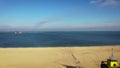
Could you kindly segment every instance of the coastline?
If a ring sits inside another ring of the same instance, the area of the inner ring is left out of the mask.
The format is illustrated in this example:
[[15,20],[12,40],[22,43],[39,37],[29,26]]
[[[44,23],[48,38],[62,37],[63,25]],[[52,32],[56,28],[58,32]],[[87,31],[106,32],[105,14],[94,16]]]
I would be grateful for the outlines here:
[[3,48],[7,49],[8,48],[64,48],[73,47],[71,48],[78,47],[104,47],[109,46],[107,47],[112,46],[120,46],[119,44],[115,45],[86,45],[74,46],[59,46],[61,45],[55,46],[47,46],[43,47],[45,46],[32,47],[0,47],[0,49]]
[[80,65],[85,68],[99,68],[100,64],[100,61],[105,60],[110,57],[112,52],[111,50],[113,47],[114,51],[114,55],[118,60],[119,62],[120,60],[120,45],[112,45],[108,46],[91,46],[69,47],[39,47],[31,48],[33,47],[25,48],[0,48],[0,67],[3,68],[65,68],[65,65],[70,66],[76,66],[75,61],[75,59],[73,58],[71,54],[72,54],[76,57],[79,62],[80,60]]

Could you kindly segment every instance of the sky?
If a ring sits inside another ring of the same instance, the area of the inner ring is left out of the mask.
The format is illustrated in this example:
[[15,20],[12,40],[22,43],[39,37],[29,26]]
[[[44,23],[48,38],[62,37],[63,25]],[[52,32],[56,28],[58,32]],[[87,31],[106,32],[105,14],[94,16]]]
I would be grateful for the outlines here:
[[120,31],[120,0],[0,0],[0,31]]

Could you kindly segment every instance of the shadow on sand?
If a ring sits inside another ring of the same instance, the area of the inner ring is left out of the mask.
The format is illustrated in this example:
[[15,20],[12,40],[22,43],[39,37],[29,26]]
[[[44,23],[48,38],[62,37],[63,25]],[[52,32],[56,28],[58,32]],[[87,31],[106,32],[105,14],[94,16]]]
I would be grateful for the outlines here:
[[78,68],[75,66],[65,65],[63,64],[61,65],[67,68]]

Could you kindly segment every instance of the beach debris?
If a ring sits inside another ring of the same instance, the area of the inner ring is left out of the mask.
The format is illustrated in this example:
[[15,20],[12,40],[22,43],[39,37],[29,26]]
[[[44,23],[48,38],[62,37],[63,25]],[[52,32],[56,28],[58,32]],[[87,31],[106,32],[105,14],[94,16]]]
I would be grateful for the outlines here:
[[111,57],[108,57],[110,58],[106,60],[108,61],[101,61],[101,68],[120,68],[120,62],[118,62],[118,61],[114,56],[113,51],[113,47],[112,49],[112,53]]

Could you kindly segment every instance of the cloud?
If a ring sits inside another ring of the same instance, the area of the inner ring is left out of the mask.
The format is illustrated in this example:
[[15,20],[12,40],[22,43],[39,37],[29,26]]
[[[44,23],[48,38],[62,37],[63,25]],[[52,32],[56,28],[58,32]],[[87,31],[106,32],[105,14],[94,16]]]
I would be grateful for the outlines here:
[[35,31],[38,30],[36,31],[41,30],[41,27],[48,26],[55,22],[58,23],[56,22],[61,22],[65,19],[71,17],[72,17],[76,14],[66,14],[68,13],[65,14],[54,16],[44,18],[37,22],[32,25],[27,24],[29,25],[22,25],[24,26],[19,25],[7,24],[0,24],[0,31]]
[[43,25],[44,25],[48,23],[54,22],[60,20],[60,18],[58,17],[48,17],[50,18],[46,18],[42,20],[41,20],[32,27],[37,28],[38,28],[42,26]]
[[101,2],[101,0],[94,0],[90,1],[91,4],[95,4]]
[[120,0],[93,0],[89,2],[92,4],[97,4],[101,6],[119,6],[120,2]]
[[115,6],[119,5],[119,2],[116,0],[106,0],[105,2],[101,3],[101,6]]
[[66,18],[73,17],[75,15],[73,14],[65,14],[56,16],[50,17],[48,17],[44,19],[41,20],[32,27],[38,28],[41,27],[41,26],[46,24],[49,23],[58,22],[62,21]]
[[47,18],[42,20],[36,24],[35,23],[35,28],[37,26],[38,27],[51,21],[49,20],[51,19],[47,19]]

